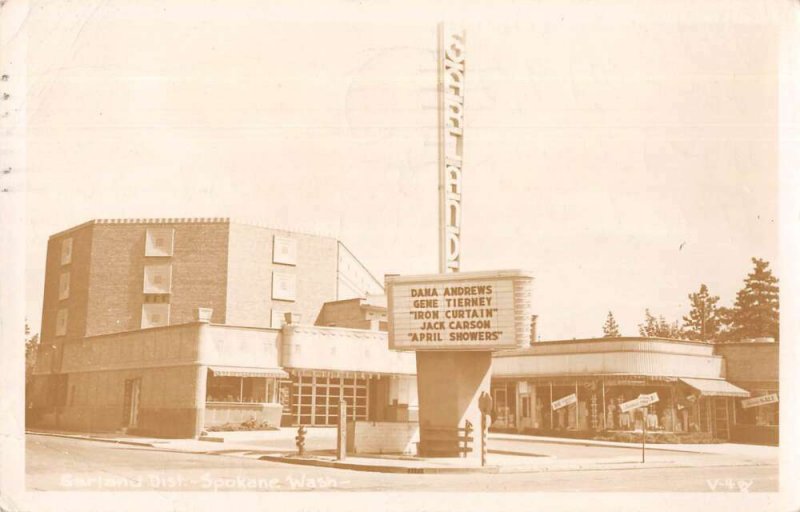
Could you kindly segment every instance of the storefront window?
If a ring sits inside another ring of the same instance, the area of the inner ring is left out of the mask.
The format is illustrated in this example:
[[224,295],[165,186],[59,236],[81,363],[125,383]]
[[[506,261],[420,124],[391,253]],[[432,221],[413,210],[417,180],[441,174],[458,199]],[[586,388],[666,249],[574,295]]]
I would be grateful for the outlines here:
[[[669,385],[613,385],[605,387],[605,429],[612,430],[633,431],[642,429],[645,424],[648,431],[658,431],[679,432],[690,428],[693,405],[693,400],[678,399]],[[635,409],[623,412],[620,406],[626,402],[636,399],[639,395],[657,393],[659,400],[644,409]]]
[[[742,407],[742,400],[736,400],[735,411],[736,424],[740,425],[761,426],[777,426],[779,423],[779,403],[771,403],[750,407]],[[777,393],[777,390],[753,390],[751,393],[751,398]]]
[[216,376],[209,374],[207,382],[207,401],[212,402],[255,403],[268,403],[276,401],[275,393],[276,383],[274,378],[254,377]]

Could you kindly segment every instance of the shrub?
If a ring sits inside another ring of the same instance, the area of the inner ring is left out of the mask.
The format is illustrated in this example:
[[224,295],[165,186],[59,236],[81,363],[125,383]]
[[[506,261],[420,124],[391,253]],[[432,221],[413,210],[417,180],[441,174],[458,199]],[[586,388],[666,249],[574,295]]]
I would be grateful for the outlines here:
[[226,423],[222,425],[212,426],[208,427],[206,430],[210,432],[239,431],[270,430],[278,430],[277,428],[266,422],[261,421],[257,421],[255,417],[250,417],[250,418],[240,423]]

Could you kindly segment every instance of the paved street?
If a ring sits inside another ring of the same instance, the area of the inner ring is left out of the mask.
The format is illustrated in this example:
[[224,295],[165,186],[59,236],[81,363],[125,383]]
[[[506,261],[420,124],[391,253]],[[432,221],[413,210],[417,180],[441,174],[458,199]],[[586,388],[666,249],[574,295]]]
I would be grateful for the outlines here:
[[[420,475],[376,473],[274,463],[237,456],[183,453],[160,449],[37,435],[27,435],[27,483],[29,490],[238,490],[362,490],[441,491],[454,490],[477,491],[693,491],[738,492],[778,491],[778,465],[725,465],[686,467],[592,471],[569,471],[505,474]],[[601,453],[595,449],[602,449],[602,457],[612,457],[633,452],[630,448],[592,447],[546,443],[518,443],[506,442],[502,445],[517,452],[521,444],[534,451],[553,450],[561,457],[574,456],[585,459]],[[696,465],[707,458],[710,462],[715,455],[673,454]]]

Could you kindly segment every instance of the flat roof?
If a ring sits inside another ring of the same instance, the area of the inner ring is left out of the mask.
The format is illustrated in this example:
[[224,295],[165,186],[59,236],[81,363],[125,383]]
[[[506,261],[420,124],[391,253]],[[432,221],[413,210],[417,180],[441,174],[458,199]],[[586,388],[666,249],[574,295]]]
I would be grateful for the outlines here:
[[226,217],[158,217],[156,218],[102,218],[92,219],[80,224],[73,226],[50,235],[50,239],[62,236],[71,232],[96,224],[144,224],[149,225],[168,224],[200,224],[224,223],[250,226],[255,227],[288,233],[334,239],[338,241],[338,238],[329,234],[317,233],[292,229],[285,227],[278,227],[272,226],[255,221]]
[[533,279],[533,273],[519,269],[505,269],[501,270],[493,270],[466,272],[440,273],[434,274],[412,275],[386,275],[386,284],[409,284],[419,282],[441,282],[465,280],[497,279],[500,278],[514,278]]
[[541,341],[531,342],[530,346],[516,349],[504,350],[496,353],[494,357],[510,357],[530,354],[532,355],[537,354],[537,347],[569,346],[570,345],[587,345],[607,343],[630,342],[662,342],[679,345],[702,346],[713,347],[713,344],[697,341],[655,337],[602,337],[598,338],[587,338],[581,339],[559,340]]

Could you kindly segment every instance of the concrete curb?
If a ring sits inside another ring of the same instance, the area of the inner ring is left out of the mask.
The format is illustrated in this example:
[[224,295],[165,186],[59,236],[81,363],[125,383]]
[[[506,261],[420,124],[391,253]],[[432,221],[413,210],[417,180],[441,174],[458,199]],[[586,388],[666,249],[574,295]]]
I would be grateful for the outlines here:
[[409,466],[377,465],[358,464],[336,461],[323,460],[317,459],[266,455],[259,457],[259,460],[291,464],[369,472],[373,472],[403,474],[440,474],[473,473],[499,473],[501,469],[497,466],[473,467],[431,467]]
[[[533,437],[529,440],[511,437],[500,437],[504,434],[494,434],[493,439],[507,441],[515,441],[550,444],[589,446],[595,446],[621,448],[641,449],[641,443],[628,443],[612,441],[606,441],[586,439],[576,439],[564,438],[563,440],[550,438],[544,439]],[[669,451],[672,452],[707,454],[713,455],[717,453],[690,448],[693,445],[688,443],[680,446],[670,445],[665,448],[663,444],[655,443],[646,443],[647,450]]]
[[141,441],[128,441],[116,439],[102,438],[88,436],[46,432],[28,431],[26,429],[25,434],[65,438],[110,443],[128,445],[150,447],[156,447],[156,443]]
[[596,463],[541,465],[466,467],[433,467],[360,464],[310,458],[300,458],[295,456],[263,455],[258,460],[290,464],[369,472],[404,474],[447,474],[486,473],[493,474],[559,472],[632,470],[673,468],[680,469],[699,467],[726,467],[771,465],[748,462],[740,464],[733,464],[726,462],[709,466],[699,466],[685,463],[659,462],[642,463],[637,461],[623,462],[616,462],[600,461]]
[[197,439],[198,441],[211,442],[222,443],[226,442],[225,438],[212,436],[201,436]]

